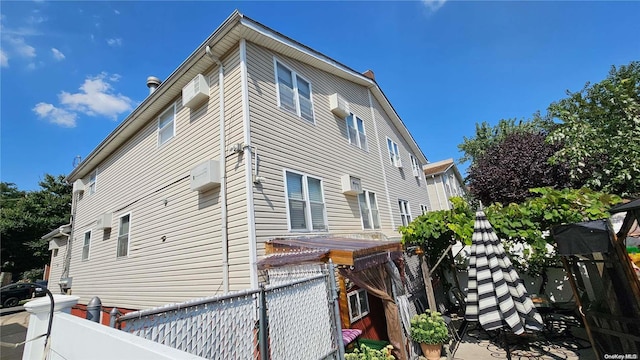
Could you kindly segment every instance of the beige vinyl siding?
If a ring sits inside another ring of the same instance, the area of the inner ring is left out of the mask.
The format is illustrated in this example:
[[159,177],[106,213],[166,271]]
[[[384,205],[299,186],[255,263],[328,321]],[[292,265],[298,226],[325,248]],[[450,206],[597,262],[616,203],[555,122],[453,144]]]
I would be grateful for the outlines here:
[[[322,179],[328,228],[330,233],[365,233],[362,227],[357,196],[343,195],[339,176],[346,174],[358,177],[362,180],[362,188],[376,193],[381,219],[381,228],[388,233],[392,232],[381,173],[380,160],[369,105],[367,89],[317,69],[280,55],[275,56],[282,64],[299,74],[311,83],[315,124],[310,123],[291,112],[278,107],[275,79],[273,52],[252,43],[247,43],[247,63],[252,145],[256,146],[259,160],[258,173],[265,180],[254,188],[254,202],[258,256],[264,253],[263,241],[273,237],[309,234],[302,232],[292,232],[288,230],[284,176],[284,168]],[[334,115],[329,109],[329,95],[338,92],[350,103],[350,110],[363,120],[369,149],[365,151],[349,144],[345,120]]]
[[[157,137],[157,117],[166,107],[148,121],[146,125],[98,166],[97,192],[91,195],[85,194],[78,203],[70,272],[73,279],[72,293],[81,297],[80,302],[85,303],[93,296],[100,296],[104,305],[138,309],[215,294],[222,291],[222,276],[220,200],[219,187],[203,192],[190,191],[189,172],[197,164],[210,158],[219,158],[219,104],[217,67],[204,74],[210,81],[210,99],[197,109],[183,108],[178,96],[174,138],[159,147]],[[238,131],[230,126],[239,112],[239,104],[233,92],[239,93],[239,59],[237,49],[224,59],[226,99],[227,133],[229,144],[233,143]],[[241,243],[246,243],[246,220],[245,224],[229,222],[230,264],[246,262],[247,254]],[[122,258],[115,258],[120,216],[130,213],[129,256]],[[242,209],[245,210],[242,194],[234,186],[229,186],[229,220],[239,216],[235,204],[242,202]],[[94,230],[97,215],[108,211],[113,212],[111,231],[104,232]],[[80,261],[82,250],[82,235],[93,228],[91,256],[89,261]],[[242,169],[234,170],[236,163],[228,161],[229,178],[244,177]],[[248,272],[237,271],[236,279],[248,278]]]
[[[412,170],[410,154],[419,159],[411,150],[406,139],[401,136],[399,131],[393,124],[376,99],[372,97],[373,106],[379,134],[379,145],[382,149],[382,162],[385,170],[392,212],[396,228],[402,225],[398,200],[400,199],[408,201],[412,218],[414,219],[421,214],[420,204],[426,204],[429,200],[423,173],[420,177],[415,177]],[[398,168],[392,164],[389,155],[387,144],[387,137],[398,145],[399,153],[403,167]]]
[[448,202],[445,195],[443,186],[442,181],[441,174],[433,176],[427,176],[427,185],[429,194],[429,198],[431,202],[432,210],[445,210],[449,208]]
[[64,265],[64,260],[67,249],[67,244],[59,247],[57,255],[54,258],[53,254],[55,250],[50,250],[51,258],[50,264],[49,283],[49,287],[54,295],[55,294],[59,293],[58,283],[61,277],[63,271]]

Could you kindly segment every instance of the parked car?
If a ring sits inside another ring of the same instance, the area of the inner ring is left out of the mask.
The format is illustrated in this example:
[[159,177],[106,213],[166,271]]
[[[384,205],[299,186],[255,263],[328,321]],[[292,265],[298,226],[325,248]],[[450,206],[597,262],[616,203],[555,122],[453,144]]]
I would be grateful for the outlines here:
[[47,287],[45,283],[36,284],[22,283],[14,283],[0,288],[0,303],[5,308],[17,306],[20,301],[36,297],[44,296],[47,292],[43,289]]

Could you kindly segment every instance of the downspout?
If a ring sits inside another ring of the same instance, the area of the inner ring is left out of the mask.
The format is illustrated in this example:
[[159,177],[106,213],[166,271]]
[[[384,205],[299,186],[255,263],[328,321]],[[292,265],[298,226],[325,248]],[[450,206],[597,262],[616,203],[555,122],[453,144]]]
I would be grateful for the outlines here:
[[[68,236],[65,257],[62,274],[61,273],[60,282],[64,279],[69,277],[70,270],[71,254],[71,247],[74,234],[75,226],[75,222],[76,212],[77,208],[78,194],[72,194],[72,205],[70,222],[71,226],[70,232]],[[62,288],[62,286],[60,286],[61,293],[65,293]]]
[[221,212],[221,234],[223,285],[224,294],[229,292],[229,266],[228,257],[229,253],[228,248],[228,225],[227,202],[226,150],[225,119],[224,94],[224,68],[220,60],[214,56],[209,46],[206,46],[206,52],[213,61],[218,65],[219,99],[219,122],[220,140],[219,144],[220,160],[220,171],[221,177],[220,192],[221,202],[220,200]]
[[251,288],[258,288],[257,275],[257,250],[254,206],[253,193],[252,150],[250,132],[250,122],[247,71],[246,41],[243,37],[240,41],[240,59],[241,79],[242,101],[242,112],[243,120],[244,142],[243,149],[244,153],[245,171],[246,204],[247,214],[248,235],[249,255],[249,265]]
[[394,231],[396,230],[394,218],[391,203],[390,197],[387,180],[384,159],[382,153],[382,149],[380,145],[380,141],[378,132],[377,127],[377,122],[375,116],[375,112],[373,108],[372,96],[371,95],[371,90],[367,88],[372,119],[374,127],[374,131],[376,136],[376,141],[380,158],[383,177],[386,197],[388,205],[389,210],[389,214],[391,222],[391,227]]

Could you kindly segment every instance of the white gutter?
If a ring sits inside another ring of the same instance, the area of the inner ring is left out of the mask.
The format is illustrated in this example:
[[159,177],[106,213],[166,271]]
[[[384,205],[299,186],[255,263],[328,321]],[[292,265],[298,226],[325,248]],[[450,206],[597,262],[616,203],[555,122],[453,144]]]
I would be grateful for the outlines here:
[[375,112],[373,108],[373,104],[371,94],[371,90],[367,88],[372,119],[374,127],[374,131],[376,136],[376,142],[378,146],[378,150],[381,164],[383,177],[384,181],[385,192],[389,210],[389,214],[391,221],[391,228],[395,230],[396,229],[395,224],[391,203],[386,174],[384,159],[382,153],[382,149],[377,128],[377,122],[375,116]]
[[249,254],[249,264],[251,287],[258,288],[257,275],[257,249],[255,225],[255,217],[253,195],[252,162],[250,128],[250,118],[249,114],[247,68],[246,45],[246,41],[243,37],[240,41],[240,63],[241,75],[242,107],[244,139],[244,146],[245,178],[246,198]]

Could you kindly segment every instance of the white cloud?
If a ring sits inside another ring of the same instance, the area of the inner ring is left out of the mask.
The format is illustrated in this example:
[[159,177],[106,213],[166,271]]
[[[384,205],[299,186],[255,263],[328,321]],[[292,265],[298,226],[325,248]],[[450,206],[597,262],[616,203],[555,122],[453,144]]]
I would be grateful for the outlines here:
[[432,13],[434,13],[440,9],[445,4],[447,0],[422,0],[422,2],[427,9]]
[[8,57],[4,51],[0,49],[0,67],[7,67],[9,66],[8,61]]
[[19,55],[26,58],[32,58],[36,56],[36,49],[25,42],[24,38],[10,36],[6,36],[7,41],[12,44],[13,50],[15,52]]
[[39,117],[59,126],[71,128],[76,126],[76,122],[77,114],[68,111],[64,109],[58,108],[53,105],[48,103],[40,102],[32,109],[37,115]]
[[121,14],[120,13],[120,11],[116,9],[114,9],[114,13],[117,15]]
[[59,50],[55,48],[53,48],[51,49],[54,59],[60,61],[64,59],[65,59],[66,56]]
[[108,45],[114,47],[118,47],[122,45],[122,39],[120,38],[109,38],[111,39],[107,39],[106,41]]
[[111,83],[119,80],[119,75],[110,75],[104,72],[99,75],[94,77],[88,77],[80,87],[80,92],[72,94],[64,91],[59,94],[60,103],[70,110],[92,116],[103,116],[116,120],[119,114],[129,111],[133,108],[134,102],[128,97],[121,94],[114,93]]

